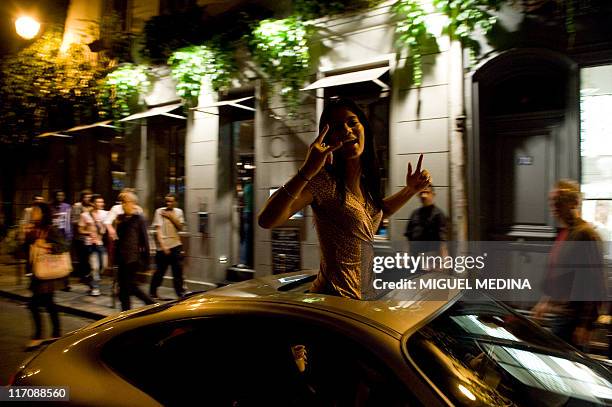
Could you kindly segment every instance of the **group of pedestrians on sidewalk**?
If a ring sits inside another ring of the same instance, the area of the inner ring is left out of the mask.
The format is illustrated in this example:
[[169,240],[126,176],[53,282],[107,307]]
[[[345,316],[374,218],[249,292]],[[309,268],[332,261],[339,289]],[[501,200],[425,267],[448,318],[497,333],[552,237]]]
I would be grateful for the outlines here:
[[179,233],[185,225],[183,211],[177,207],[177,198],[172,193],[165,196],[166,206],[156,210],[153,225],[156,230],[155,237],[157,242],[156,269],[151,281],[148,295],[139,288],[136,282],[136,273],[149,266],[149,241],[144,213],[132,188],[125,188],[119,195],[119,203],[106,212],[104,198],[85,189],[81,192],[79,201],[72,206],[66,203],[64,191],[57,191],[52,202],[47,205],[41,195],[34,196],[31,206],[24,211],[20,229],[26,260],[26,272],[31,278],[30,288],[33,294],[29,305],[34,321],[34,335],[26,347],[35,348],[42,343],[42,326],[39,309],[44,306],[49,313],[53,326],[52,339],[60,336],[61,332],[57,308],[53,298],[54,291],[58,289],[69,291],[68,278],[47,280],[39,278],[32,273],[32,263],[29,257],[30,248],[37,245],[52,253],[65,253],[72,248],[76,274],[90,287],[89,294],[99,297],[101,276],[108,265],[109,254],[116,268],[121,310],[131,309],[130,297],[134,295],[148,305],[160,299],[157,292],[167,268],[171,267],[174,280],[174,289],[179,298],[185,294],[182,271],[183,248]]

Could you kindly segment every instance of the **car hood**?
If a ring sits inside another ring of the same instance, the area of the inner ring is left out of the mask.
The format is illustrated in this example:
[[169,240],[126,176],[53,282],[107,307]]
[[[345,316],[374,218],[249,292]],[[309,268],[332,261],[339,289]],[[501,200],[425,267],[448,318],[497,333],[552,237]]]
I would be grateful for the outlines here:
[[[428,320],[456,301],[460,294],[461,290],[449,290],[442,296],[440,290],[395,290],[390,292],[381,299],[370,301],[358,300],[341,297],[307,292],[311,282],[316,274],[315,270],[266,276],[233,284],[201,294],[192,297],[185,301],[186,306],[194,306],[204,299],[211,300],[218,299],[244,301],[253,300],[271,302],[296,303],[302,306],[321,308],[333,312],[360,319],[367,319],[376,324],[382,325],[399,333],[403,334],[422,325],[423,321]],[[430,274],[417,277],[414,279],[434,279],[450,277]]]
[[[220,306],[224,303],[235,302],[246,304],[267,303],[285,304],[316,309],[344,316],[374,325],[380,328],[394,331],[402,335],[418,328],[441,312],[457,300],[461,294],[461,290],[449,290],[441,297],[441,290],[395,290],[390,292],[381,299],[371,301],[357,300],[336,296],[308,292],[311,282],[316,275],[316,271],[305,271],[260,277],[197,294],[192,295],[185,299],[135,309],[110,316],[80,330],[88,330],[96,328],[111,322],[154,314],[167,311],[178,314],[183,313],[193,315],[209,306]],[[449,277],[430,274],[416,277],[415,280],[445,278]]]

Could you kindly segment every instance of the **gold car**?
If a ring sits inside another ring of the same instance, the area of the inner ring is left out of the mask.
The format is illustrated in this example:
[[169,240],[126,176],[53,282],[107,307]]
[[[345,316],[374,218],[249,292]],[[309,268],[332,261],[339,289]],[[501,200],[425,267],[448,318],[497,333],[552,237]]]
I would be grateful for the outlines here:
[[494,300],[449,290],[443,300],[426,290],[417,291],[410,297],[398,296],[392,291],[377,301],[360,301],[307,292],[315,274],[299,272],[250,280],[169,303],[153,305],[111,316],[70,334],[53,343],[22,367],[15,377],[13,386],[66,386],[71,404],[90,406],[355,406],[537,406],[610,405],[612,401],[612,377],[605,366],[588,358],[517,313]]

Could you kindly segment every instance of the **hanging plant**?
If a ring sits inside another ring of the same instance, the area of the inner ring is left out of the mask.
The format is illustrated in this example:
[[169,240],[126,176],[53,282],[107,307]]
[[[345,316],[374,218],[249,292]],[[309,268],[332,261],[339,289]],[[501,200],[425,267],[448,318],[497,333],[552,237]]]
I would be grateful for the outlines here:
[[457,39],[466,47],[470,50],[473,60],[479,53],[480,47],[477,41],[472,38],[474,33],[479,31],[484,35],[488,34],[497,21],[497,17],[493,12],[499,10],[504,0],[434,0],[433,2],[436,9],[444,14],[449,18],[449,22],[445,30],[452,39]]
[[71,127],[76,124],[98,120],[98,108],[96,96],[98,91],[99,82],[109,71],[108,60],[103,57],[93,60],[83,44],[73,44],[67,49],[61,52],[62,34],[61,29],[52,27],[39,38],[15,54],[5,56],[0,65],[0,144],[30,142],[35,135],[48,131]]
[[222,51],[221,48],[213,45],[201,45],[182,48],[172,54],[168,60],[168,64],[171,68],[172,72],[172,76],[177,82],[177,93],[190,104],[195,104],[200,93],[202,84],[204,80],[210,81],[212,88],[216,91],[229,86],[234,68],[235,64],[229,51]]
[[396,25],[395,32],[397,39],[398,48],[406,48],[412,61],[412,81],[415,86],[421,86],[423,74],[422,63],[422,52],[424,44],[431,41],[435,42],[435,37],[428,32],[425,18],[427,14],[423,9],[419,0],[398,0],[392,7],[392,12],[400,18]]
[[575,18],[575,13],[576,13],[574,0],[567,0],[565,3],[565,25],[566,31],[568,35],[568,45],[571,49],[574,45],[576,33]]
[[281,87],[280,95],[287,104],[291,112],[295,112],[299,105],[300,89],[308,78],[309,70],[310,54],[308,44],[309,29],[298,17],[290,17],[282,20],[263,20],[253,31],[250,43],[254,58],[268,76],[271,81],[279,83]]
[[379,0],[335,0],[331,1],[325,0],[293,0],[293,6],[294,14],[302,17],[305,19],[314,19],[325,16],[331,16],[344,13],[362,10],[373,7],[382,2]]
[[100,117],[107,117],[114,120],[118,120],[131,114],[134,108],[139,102],[139,96],[148,92],[150,85],[147,73],[147,67],[140,65],[128,64],[124,64],[112,72],[103,80],[98,97],[98,101],[100,108]]

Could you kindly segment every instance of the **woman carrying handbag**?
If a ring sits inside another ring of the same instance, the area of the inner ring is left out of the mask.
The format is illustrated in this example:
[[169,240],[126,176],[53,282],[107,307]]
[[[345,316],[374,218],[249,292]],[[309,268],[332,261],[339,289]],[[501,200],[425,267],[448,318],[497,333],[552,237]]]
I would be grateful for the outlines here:
[[26,242],[30,248],[30,268],[32,272],[30,288],[32,295],[29,306],[33,318],[35,330],[31,340],[27,343],[26,348],[31,349],[38,347],[44,342],[42,338],[42,323],[39,308],[44,306],[49,313],[53,328],[51,339],[61,337],[60,322],[57,307],[53,300],[54,291],[63,287],[63,280],[71,272],[71,266],[69,254],[69,245],[64,238],[62,233],[54,227],[51,207],[47,203],[35,202],[32,207],[29,225],[26,232]]

